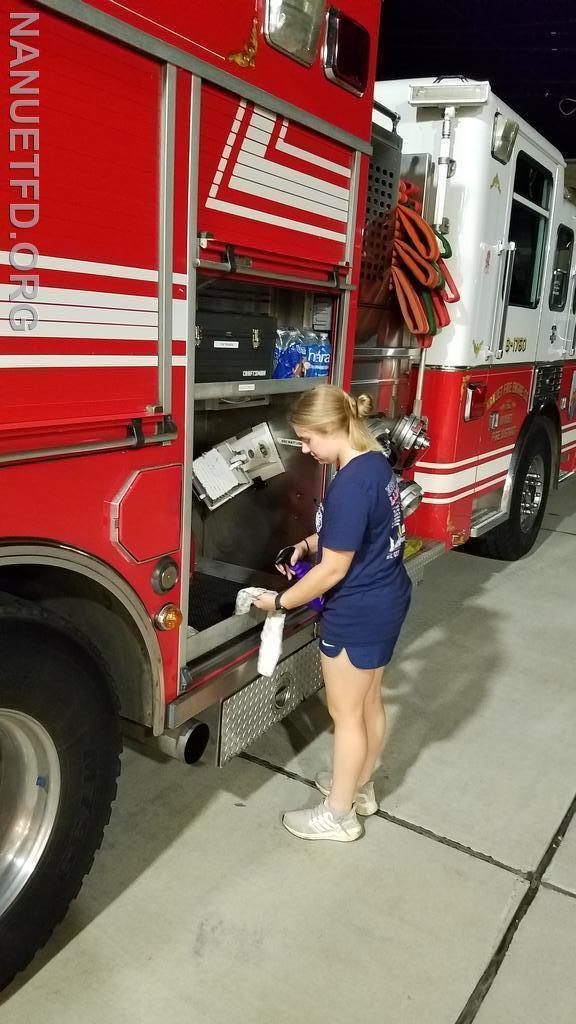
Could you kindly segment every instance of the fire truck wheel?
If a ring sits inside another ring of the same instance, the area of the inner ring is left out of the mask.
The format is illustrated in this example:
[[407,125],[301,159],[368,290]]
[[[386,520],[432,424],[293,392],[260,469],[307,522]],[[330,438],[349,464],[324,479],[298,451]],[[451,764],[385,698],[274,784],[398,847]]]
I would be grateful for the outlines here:
[[19,617],[13,606],[0,604],[0,886],[0,989],[4,988],[45,943],[75,897],[101,843],[116,792],[121,744],[118,710],[106,669],[76,638],[55,627],[50,615],[32,605]]
[[530,551],[539,533],[547,501],[551,477],[551,450],[548,435],[543,428],[536,426],[528,436],[518,462],[513,485],[509,517],[507,521],[474,542],[473,549],[475,553],[502,560],[517,560]]

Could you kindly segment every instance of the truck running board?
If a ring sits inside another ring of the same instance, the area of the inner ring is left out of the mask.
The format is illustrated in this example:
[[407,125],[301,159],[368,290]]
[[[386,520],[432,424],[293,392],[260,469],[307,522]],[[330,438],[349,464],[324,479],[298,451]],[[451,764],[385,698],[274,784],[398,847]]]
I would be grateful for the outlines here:
[[444,544],[440,542],[425,540],[417,553],[405,560],[405,567],[413,583],[418,584],[422,581],[424,573],[425,567],[447,551]]
[[473,515],[470,536],[473,538],[477,538],[488,532],[508,519],[508,512],[503,511],[499,510],[482,510]]

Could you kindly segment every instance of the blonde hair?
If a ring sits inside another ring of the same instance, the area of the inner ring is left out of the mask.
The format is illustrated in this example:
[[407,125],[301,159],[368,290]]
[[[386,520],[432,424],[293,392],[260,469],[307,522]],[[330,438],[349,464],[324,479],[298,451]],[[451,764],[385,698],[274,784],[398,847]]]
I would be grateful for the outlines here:
[[360,452],[373,451],[382,452],[382,448],[373,436],[364,421],[373,411],[373,401],[366,393],[356,397],[333,385],[322,385],[302,394],[293,406],[289,419],[292,426],[303,430],[307,430],[323,435],[346,434],[353,449]]

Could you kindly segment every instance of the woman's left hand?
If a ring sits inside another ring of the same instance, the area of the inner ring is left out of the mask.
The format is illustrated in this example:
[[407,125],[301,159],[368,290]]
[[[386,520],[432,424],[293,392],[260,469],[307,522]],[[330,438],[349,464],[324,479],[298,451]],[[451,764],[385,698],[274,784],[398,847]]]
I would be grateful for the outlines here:
[[253,603],[255,607],[263,611],[270,612],[275,610],[275,599],[276,595],[273,593],[265,593],[254,599]]

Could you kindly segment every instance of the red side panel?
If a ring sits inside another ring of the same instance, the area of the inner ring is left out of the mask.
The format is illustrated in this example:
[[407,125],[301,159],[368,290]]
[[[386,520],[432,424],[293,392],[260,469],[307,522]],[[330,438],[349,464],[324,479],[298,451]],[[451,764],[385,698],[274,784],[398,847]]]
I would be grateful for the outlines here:
[[[156,397],[158,226],[159,190],[158,170],[161,82],[161,69],[157,63],[40,9],[39,35],[21,38],[38,49],[38,55],[21,64],[21,70],[40,70],[38,104],[21,110],[21,128],[38,129],[38,138],[13,136],[13,152],[9,151],[10,130],[2,132],[2,159],[5,170],[0,189],[2,232],[10,247],[24,245],[24,250],[0,256],[0,313],[4,326],[0,349],[1,386],[0,419],[3,423],[124,413],[141,416]],[[18,330],[17,308],[23,300],[10,301],[17,288],[15,265],[33,267],[28,273],[36,280],[37,292],[33,304],[39,317],[32,329]],[[14,228],[14,205],[24,202],[8,178],[38,179],[37,224]],[[1,35],[1,59],[6,70],[14,53],[7,30]],[[30,162],[37,150],[38,174],[30,167],[8,174],[10,161]]]
[[[31,148],[24,151],[20,136],[9,151],[9,105],[7,101],[1,146],[5,172],[0,183],[4,251],[0,255],[0,312],[4,325],[0,342],[0,451],[13,453],[119,441],[129,436],[134,417],[142,420],[133,433],[151,434],[159,418],[147,410],[157,399],[159,166],[161,74],[160,64],[39,7],[19,3],[18,10],[39,13],[38,35],[21,37],[34,52],[21,68],[39,71],[39,93],[25,97],[39,102],[26,113],[40,121],[21,122],[21,127],[39,128],[39,175],[31,166],[10,174],[9,161],[33,161],[36,139],[30,135]],[[153,592],[150,581],[153,563],[133,561],[172,553],[179,564],[180,480],[183,448],[184,358],[182,342],[177,342],[173,384],[173,415],[180,437],[169,444],[0,465],[0,538],[75,548],[110,566],[135,590],[152,619],[167,599]],[[175,204],[175,273],[186,273],[186,240],[190,75],[178,74]],[[8,316],[14,306],[9,249],[18,242],[39,253],[33,271],[39,278],[34,304],[39,318],[31,331],[16,331]],[[22,202],[10,181],[15,177],[39,179],[38,222],[17,229],[9,222],[10,204]],[[162,480],[164,494],[140,483],[128,501],[122,527],[131,554],[113,542],[112,503],[136,474],[139,481]],[[178,673],[178,634],[158,633],[163,658],[167,700],[176,696]],[[19,51],[10,46],[8,28],[0,37],[5,96],[10,92],[9,63]],[[176,277],[175,337],[183,339],[183,279]],[[7,28],[12,7],[1,4]]]
[[576,470],[576,363],[569,363],[564,366],[559,400],[562,430],[562,443],[561,472],[571,472]]
[[[377,0],[365,0],[361,5],[355,0],[339,0],[338,8],[363,25],[369,32],[372,42],[369,87],[364,97],[360,98],[349,93],[326,77],[322,62],[322,37],[316,59],[312,67],[306,67],[268,45],[263,33],[266,0],[213,0],[208,4],[203,0],[130,0],[93,0],[91,5],[216,67],[360,137],[369,140],[371,134],[373,83],[376,68],[377,46],[381,5]],[[254,18],[256,21],[256,50],[253,46]]]
[[182,466],[167,466],[134,473],[111,506],[112,521],[111,526],[112,537],[122,549],[136,561],[141,562],[158,558],[164,554],[174,552],[180,547],[180,512],[182,481]]
[[347,225],[350,215],[351,151],[310,130],[300,128],[288,120],[213,87],[203,88],[199,196],[199,229],[211,235],[216,244],[234,243],[239,255],[275,254],[293,262],[318,262],[332,267],[344,259]]
[[[424,488],[424,498],[420,507],[409,519],[409,533],[435,539],[451,546],[462,543],[469,537],[474,501],[493,490],[502,490],[516,442],[528,412],[533,369],[508,367],[474,372],[430,369],[426,372],[422,411],[429,421],[430,449],[414,469],[414,479]],[[464,417],[467,389],[469,383],[486,384],[486,402],[484,414],[481,419],[466,421]]]

